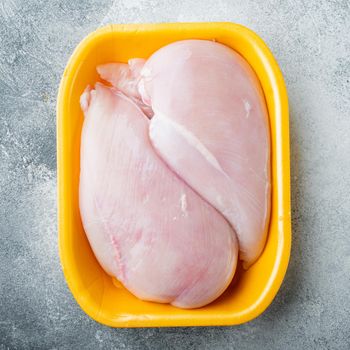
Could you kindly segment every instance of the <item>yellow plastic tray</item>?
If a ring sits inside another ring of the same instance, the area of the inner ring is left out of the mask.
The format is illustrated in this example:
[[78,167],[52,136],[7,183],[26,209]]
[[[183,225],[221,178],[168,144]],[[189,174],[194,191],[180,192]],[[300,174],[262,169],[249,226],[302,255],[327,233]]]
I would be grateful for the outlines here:
[[[282,75],[277,64],[268,48],[256,34],[241,25],[229,23],[172,23],[168,24],[109,25],[90,34],[78,45],[70,59],[64,72],[59,89],[57,105],[58,216],[59,248],[62,267],[69,288],[82,309],[95,320],[103,324],[116,327],[202,326],[207,325],[232,325],[244,323],[260,315],[272,301],[282,282],[289,262],[291,239],[290,204],[290,177],[288,103],[286,90]],[[250,64],[259,78],[264,91],[269,113],[272,144],[272,211],[268,239],[265,250],[257,262],[247,271],[239,271],[239,276],[219,299],[205,307],[193,310],[182,310],[172,306],[141,301],[127,291],[104,272],[93,255],[83,229],[79,213],[78,200],[80,137],[83,119],[79,103],[80,95],[88,84],[94,84],[98,79],[95,67],[99,64],[114,61],[124,62],[133,57],[147,57],[161,47],[171,42],[183,39],[204,39],[215,40],[231,47],[242,55]]]

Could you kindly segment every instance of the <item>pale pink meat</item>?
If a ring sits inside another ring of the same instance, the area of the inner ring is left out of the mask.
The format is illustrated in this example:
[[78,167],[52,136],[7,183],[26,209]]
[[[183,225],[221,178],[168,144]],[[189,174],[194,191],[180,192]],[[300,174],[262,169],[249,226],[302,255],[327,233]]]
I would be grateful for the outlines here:
[[97,82],[94,88],[88,87],[80,99],[85,117],[81,142],[80,209],[83,225],[95,255],[106,272],[115,277],[136,296],[144,300],[168,303],[184,308],[200,307],[216,299],[227,287],[235,273],[238,256],[248,268],[260,255],[265,244],[270,210],[270,147],[268,118],[263,94],[255,74],[243,58],[226,46],[211,41],[187,40],[167,45],[154,53],[148,60],[132,59],[127,63],[112,63],[98,66],[97,70],[103,80],[110,83],[112,88]]
[[148,138],[149,120],[132,100],[114,89],[97,83],[94,89],[88,88],[81,98],[85,116],[81,140],[80,208],[83,225],[92,248],[102,267],[111,275],[116,277],[128,290],[141,299],[171,304],[184,308],[200,307],[217,298],[226,288],[231,281],[236,268],[238,246],[234,232],[223,216],[205,201],[171,171],[156,154]]

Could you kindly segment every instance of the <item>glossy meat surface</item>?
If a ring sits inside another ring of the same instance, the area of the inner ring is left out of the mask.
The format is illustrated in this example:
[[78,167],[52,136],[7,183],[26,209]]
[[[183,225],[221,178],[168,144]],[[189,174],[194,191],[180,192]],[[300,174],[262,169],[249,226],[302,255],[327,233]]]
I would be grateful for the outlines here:
[[156,154],[148,138],[149,121],[135,103],[124,95],[111,88],[96,83],[95,89],[87,89],[81,99],[85,114],[81,147],[80,208],[84,228],[94,252],[102,267],[110,274],[116,277],[124,286],[141,299],[167,303],[185,308],[202,306],[210,302],[220,295],[230,282],[235,271],[238,251],[238,247],[234,233],[224,218],[172,172]]
[[265,244],[270,212],[270,146],[268,116],[262,91],[254,72],[241,56],[225,46],[211,41],[187,40],[167,45],[154,53],[148,60],[133,58],[127,63],[110,63],[96,67],[100,77],[114,87],[98,83],[94,88],[88,87],[80,99],[85,116],[81,145],[80,205],[83,225],[95,255],[106,272],[115,277],[129,290],[140,299],[172,304],[184,308],[201,307],[215,299],[226,289],[235,272],[238,255],[247,268],[259,257]]

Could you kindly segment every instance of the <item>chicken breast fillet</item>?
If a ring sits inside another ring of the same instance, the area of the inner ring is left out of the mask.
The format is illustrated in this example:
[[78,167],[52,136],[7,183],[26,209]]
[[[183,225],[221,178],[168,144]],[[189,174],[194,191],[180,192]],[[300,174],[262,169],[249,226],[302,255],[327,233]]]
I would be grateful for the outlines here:
[[150,121],[134,101],[115,89],[97,83],[94,89],[88,88],[82,96],[81,103],[85,116],[81,140],[80,208],[83,225],[92,248],[98,260],[107,273],[117,278],[129,290],[140,299],[172,304],[182,308],[199,307],[209,303],[218,297],[226,288],[232,279],[236,268],[238,249],[235,233],[224,217],[181,179],[158,157],[149,139],[149,129]]

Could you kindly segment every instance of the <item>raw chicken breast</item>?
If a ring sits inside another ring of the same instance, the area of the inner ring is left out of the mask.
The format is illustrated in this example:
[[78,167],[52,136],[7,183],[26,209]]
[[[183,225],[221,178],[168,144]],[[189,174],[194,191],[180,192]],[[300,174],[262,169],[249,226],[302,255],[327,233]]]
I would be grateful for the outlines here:
[[[136,104],[138,97],[132,94],[134,87],[125,85],[121,91],[130,95],[132,99],[112,88],[97,83],[94,89],[88,88],[81,97],[81,105],[85,115],[81,139],[80,208],[83,225],[92,248],[98,260],[107,273],[117,278],[129,290],[140,299],[172,304],[182,308],[192,308],[202,306],[217,298],[226,288],[232,279],[237,264],[238,246],[234,231],[222,215],[195,192],[181,179],[175,175],[157,155],[149,139],[149,127],[150,121]],[[121,83],[118,71],[116,82]],[[126,72],[125,79],[131,79]]]
[[210,41],[196,40],[186,40],[167,45],[154,53],[141,68],[143,62],[139,60],[136,73],[131,61],[128,69],[123,65],[128,73],[116,79],[114,74],[120,69],[117,64],[99,66],[101,77],[123,91],[125,84],[132,87],[132,94],[141,106],[146,105],[150,106],[154,114],[150,123],[149,135],[154,148],[166,164],[197,193],[220,212],[228,221],[237,234],[239,242],[240,256],[246,268],[260,256],[265,244],[270,212],[270,148],[268,118],[263,94],[259,83],[253,71],[242,57],[224,45]]

